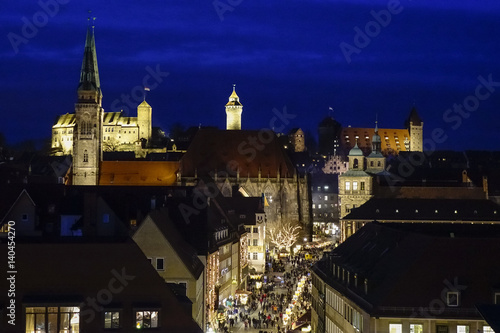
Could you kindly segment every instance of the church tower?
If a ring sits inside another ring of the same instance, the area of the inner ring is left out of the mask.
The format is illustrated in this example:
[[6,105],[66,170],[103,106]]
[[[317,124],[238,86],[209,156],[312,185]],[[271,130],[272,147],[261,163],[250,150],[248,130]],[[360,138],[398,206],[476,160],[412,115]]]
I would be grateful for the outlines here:
[[381,152],[381,139],[378,133],[378,125],[376,120],[374,134],[372,138],[372,149],[371,153],[367,157],[367,171],[372,173],[376,173],[381,172],[385,170],[385,158]]
[[241,117],[243,105],[239,102],[239,98],[235,91],[235,85],[233,85],[233,91],[229,98],[229,100],[225,107],[226,109],[226,130],[241,130]]
[[423,123],[417,112],[415,106],[413,106],[410,112],[410,114],[405,124],[409,132],[410,140],[410,151],[423,152]]
[[103,118],[102,97],[97,62],[94,32],[94,26],[89,26],[87,32],[79,85],[77,91],[78,99],[75,105],[75,126],[73,132],[73,179],[72,183],[75,185],[97,185],[99,180],[99,167],[102,160],[102,130]]
[[355,145],[350,151],[348,155],[349,162],[348,171],[340,175],[338,179],[339,189],[339,196],[340,207],[339,211],[340,215],[341,235],[341,241],[343,241],[361,227],[355,223],[344,218],[352,211],[352,210],[362,205],[372,197],[373,197],[372,176],[365,171],[364,156],[362,151],[358,146],[356,141]]

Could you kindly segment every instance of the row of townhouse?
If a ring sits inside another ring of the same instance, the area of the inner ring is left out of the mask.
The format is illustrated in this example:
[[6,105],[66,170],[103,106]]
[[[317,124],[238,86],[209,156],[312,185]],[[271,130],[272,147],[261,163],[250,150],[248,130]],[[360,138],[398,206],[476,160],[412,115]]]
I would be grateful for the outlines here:
[[[17,276],[16,305],[16,326],[9,325],[7,318],[9,300],[6,293],[0,301],[1,331],[19,332],[21,328],[27,332],[43,331],[49,329],[101,332],[113,328],[120,332],[134,331],[138,328],[154,328],[158,331],[173,332],[202,332],[209,325],[215,323],[217,310],[229,300],[234,300],[239,290],[245,290],[249,271],[248,236],[246,230],[265,220],[260,198],[227,198],[220,196],[208,198],[202,206],[194,200],[193,187],[85,187],[57,185],[12,185],[2,187],[0,194],[0,245],[6,248],[11,234],[15,231]],[[123,282],[128,286],[121,289],[115,281],[124,269],[124,275],[134,277]],[[92,320],[87,320],[89,306],[95,313]],[[2,280],[2,290],[8,290],[8,280]]]
[[465,333],[474,332],[491,333],[499,330],[498,321],[500,314],[500,268],[492,254],[500,251],[500,226],[496,224],[406,223],[383,223],[373,222],[367,224],[315,264],[312,271],[312,331],[318,333]]

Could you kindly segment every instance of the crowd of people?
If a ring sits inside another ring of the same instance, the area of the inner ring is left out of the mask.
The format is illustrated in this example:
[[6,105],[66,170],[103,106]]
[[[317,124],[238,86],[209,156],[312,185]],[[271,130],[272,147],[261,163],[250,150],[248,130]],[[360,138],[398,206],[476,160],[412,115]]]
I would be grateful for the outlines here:
[[[245,305],[237,303],[226,310],[225,320],[219,321],[219,332],[232,332],[236,326],[243,330],[258,329],[262,333],[278,332],[283,333],[291,331],[299,324],[298,319],[310,310],[311,296],[311,278],[310,269],[319,256],[319,251],[308,251],[307,260],[304,252],[299,252],[296,256],[274,259],[269,263],[265,274],[261,279],[251,280],[248,290],[250,294]],[[296,292],[301,278],[303,286],[300,292]]]

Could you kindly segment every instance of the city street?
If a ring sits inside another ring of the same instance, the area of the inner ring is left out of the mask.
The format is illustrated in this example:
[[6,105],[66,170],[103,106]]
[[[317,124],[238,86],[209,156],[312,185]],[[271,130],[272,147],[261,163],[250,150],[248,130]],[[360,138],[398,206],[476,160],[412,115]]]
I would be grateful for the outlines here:
[[[308,318],[309,323],[304,324],[306,328],[310,322],[310,311],[308,317],[306,313],[310,308],[310,290],[311,282],[309,272],[313,260],[305,260],[303,254],[290,259],[286,258],[274,262],[273,267],[275,271],[267,274],[266,282],[262,283],[261,288],[257,288],[255,283],[249,286],[249,290],[253,293],[248,299],[247,310],[242,310],[242,307],[238,308],[237,313],[227,316],[226,327],[221,327],[217,332],[255,332],[259,333],[282,332],[294,332],[295,324],[299,325],[303,322],[297,322],[297,319],[303,316]],[[234,324],[231,323],[233,319]]]

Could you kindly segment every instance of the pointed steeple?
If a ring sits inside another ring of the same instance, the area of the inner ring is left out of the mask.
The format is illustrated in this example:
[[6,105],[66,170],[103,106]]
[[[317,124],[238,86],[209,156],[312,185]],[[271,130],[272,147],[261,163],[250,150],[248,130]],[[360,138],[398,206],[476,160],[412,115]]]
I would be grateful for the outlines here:
[[229,100],[226,106],[240,106],[241,104],[239,101],[239,96],[236,94],[235,89],[236,84],[233,84],[233,91],[229,98]]
[[94,31],[94,26],[88,26],[87,32],[83,58],[80,76],[80,79],[78,87],[78,91],[93,91],[97,92],[101,94],[99,75],[97,61],[95,42]]
[[381,150],[381,138],[379,134],[378,133],[378,120],[375,121],[374,135],[372,137],[372,151],[369,156],[370,157],[382,157]]
[[422,121],[419,115],[415,106],[414,104],[407,119],[405,125],[408,129],[410,125],[411,122],[413,126],[421,126],[422,122]]

